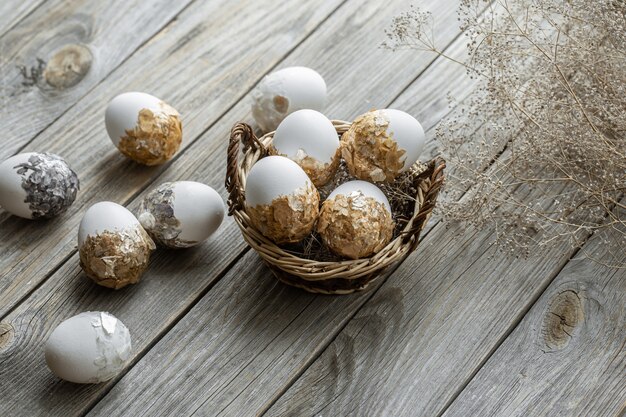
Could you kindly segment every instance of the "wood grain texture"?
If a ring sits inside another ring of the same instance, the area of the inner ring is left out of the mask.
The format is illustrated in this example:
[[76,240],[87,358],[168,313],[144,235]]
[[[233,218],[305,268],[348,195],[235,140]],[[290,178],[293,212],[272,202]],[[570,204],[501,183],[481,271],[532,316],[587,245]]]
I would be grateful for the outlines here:
[[497,344],[521,318],[527,308],[568,260],[568,255],[562,247],[545,248],[531,253],[529,259],[511,259],[499,253],[492,243],[494,228],[462,230],[458,225],[446,225],[439,223],[427,237],[418,251],[400,266],[350,322],[319,358],[269,411],[267,415],[385,415],[430,416],[442,413],[455,394],[491,354]]
[[21,20],[46,1],[44,0],[3,0],[0,4],[0,37],[2,35],[20,22]]
[[[622,416],[626,409],[626,270],[610,268],[582,257],[570,261],[542,295],[520,324],[503,343],[446,412],[445,417],[474,415],[487,416],[579,416],[597,417]],[[607,254],[607,246],[602,237],[595,236],[582,248],[601,257]],[[626,254],[620,261],[626,261]]]
[[[42,5],[0,39],[0,68],[1,80],[0,125],[12,127],[4,130],[0,152],[0,161],[16,152],[65,112],[124,61],[139,47],[172,20],[191,0],[172,2],[165,0],[154,0],[139,2],[117,1],[75,1],[51,0]],[[39,150],[48,150],[48,144],[39,142]]]
[[[124,204],[166,169],[168,164],[158,167],[139,166],[121,155],[108,138],[103,122],[105,105],[113,96],[124,91],[144,91],[152,93],[172,105],[182,114],[184,135],[182,149],[186,148],[257,82],[264,72],[273,66],[292,48],[305,38],[341,1],[315,0],[304,7],[294,0],[284,3],[278,12],[270,0],[261,3],[250,0],[238,2],[236,7],[224,0],[197,3],[185,10],[173,24],[138,51],[112,74],[27,146],[26,150],[46,150],[63,156],[77,173],[81,182],[81,189],[75,202],[66,213],[54,219],[37,222],[19,219],[4,212],[0,214],[0,279],[0,318],[75,252],[76,231],[83,212],[95,202],[109,200]],[[203,145],[212,149],[223,144],[221,136],[206,137]],[[268,20],[263,26],[256,24]]]
[[[359,306],[369,298],[370,292],[345,297],[318,297],[287,289],[281,285],[275,285],[268,269],[259,267],[260,258],[249,252],[227,276],[220,281],[155,347],[151,349],[92,411],[90,415],[114,415],[133,414],[141,412],[142,398],[150,398],[150,413],[168,415],[187,415],[193,412],[198,415],[253,415],[265,410],[280,394],[283,386],[293,380],[328,342],[330,336],[342,326]],[[454,69],[435,63],[417,79],[418,84],[424,76],[427,84],[407,90],[414,99],[413,105],[405,110],[426,116],[431,112],[445,111],[448,103],[430,90],[436,85],[443,91],[451,87],[448,76],[456,73]],[[431,83],[430,70],[442,76],[436,84]],[[321,28],[308,42],[327,32]],[[460,91],[466,79],[458,79]],[[308,50],[305,44],[295,52]],[[159,392],[168,392],[168,396],[159,396]],[[328,23],[332,23],[338,16],[334,15]],[[436,121],[424,116],[425,120]]]
[[[14,329],[14,340],[0,355],[6,367],[0,374],[0,380],[18,381],[7,392],[18,399],[18,405],[34,404],[30,410],[41,410],[42,404],[37,404],[42,390],[51,392],[44,409],[68,413],[82,410],[106,392],[112,384],[76,390],[75,386],[57,381],[47,370],[38,352],[51,329],[64,318],[86,309],[112,311],[131,328],[136,353],[140,355],[160,337],[197,297],[202,295],[244,247],[238,230],[229,218],[218,235],[208,243],[209,249],[202,247],[192,251],[188,258],[181,256],[181,252],[160,251],[142,283],[119,292],[112,292],[95,286],[83,276],[76,266],[77,260],[75,255],[8,317],[4,323]],[[173,163],[156,182],[177,179],[196,179],[216,186],[223,181],[227,133],[234,122],[239,119],[249,120],[248,101],[242,101]],[[310,64],[306,59],[318,59],[316,51],[323,50],[329,43],[352,44],[353,40],[328,28],[350,28],[345,24],[346,16],[353,16],[353,9],[344,6],[310,38],[290,56],[284,65],[297,63]],[[373,52],[368,58],[368,71],[360,76],[388,71],[390,77],[394,77],[394,84],[380,91],[380,100],[385,104],[402,91],[403,87],[428,65],[427,61],[416,68],[407,68],[400,74],[392,64],[401,62],[405,57],[364,44],[363,48],[370,48]],[[336,89],[343,89],[342,100],[331,102],[330,113],[345,109],[355,115],[363,111],[363,97],[373,93],[365,88],[360,92],[353,92],[350,84],[337,83]],[[361,37],[369,32],[379,40],[383,33],[371,33],[367,24],[372,18],[360,20],[351,27],[353,35]],[[37,368],[29,371],[42,385],[30,386],[31,382],[18,377],[24,373],[25,367],[32,368],[35,362]],[[327,56],[319,69],[325,76],[337,65],[332,56]],[[368,15],[375,15],[379,6],[372,1]],[[385,19],[398,10],[392,9],[378,19]],[[365,55],[359,50],[354,50],[355,56]],[[344,65],[352,65],[347,58]],[[449,14],[452,25],[454,14]],[[214,242],[220,242],[219,246],[213,247]],[[186,265],[179,273],[180,265]]]

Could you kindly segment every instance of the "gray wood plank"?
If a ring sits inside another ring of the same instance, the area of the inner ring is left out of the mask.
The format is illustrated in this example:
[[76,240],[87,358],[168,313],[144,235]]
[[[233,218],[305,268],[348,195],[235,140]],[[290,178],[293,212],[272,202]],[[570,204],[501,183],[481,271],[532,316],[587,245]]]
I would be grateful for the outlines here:
[[[0,125],[12,127],[4,130],[0,152],[0,161],[16,152],[104,79],[139,47],[167,24],[193,0],[173,2],[166,0],[152,0],[141,2],[117,1],[75,1],[51,0],[42,5],[19,24],[0,38],[0,49],[3,53],[0,62],[1,86],[4,99],[0,101]],[[77,52],[86,64],[83,70],[66,70],[51,59],[56,56],[73,56],[66,51]],[[79,75],[65,78],[44,76],[43,70],[60,69],[64,74]],[[48,148],[48,143],[38,145],[44,150]]]
[[5,0],[0,3],[0,37],[6,32],[19,23],[20,19],[21,20],[46,1],[44,0]]
[[[157,254],[144,280],[138,285],[116,292],[94,286],[78,269],[76,256],[72,256],[58,271],[10,314],[2,324],[6,327],[11,326],[13,336],[0,351],[0,361],[4,361],[0,371],[0,381],[16,381],[2,388],[17,399],[17,406],[24,406],[34,413],[49,410],[70,414],[86,408],[109,390],[113,383],[92,387],[78,387],[58,381],[47,370],[40,354],[41,345],[53,327],[63,319],[79,311],[104,309],[113,312],[128,325],[132,332],[137,360],[187,311],[190,305],[207,291],[242,250],[244,246],[238,230],[229,218],[216,237],[202,247],[188,251],[162,251]],[[346,114],[351,117],[371,107],[364,97],[378,97],[383,106],[394,98],[430,62],[425,59],[422,65],[410,68],[399,67],[406,57],[375,47],[384,34],[372,32],[369,26],[374,16],[384,21],[406,4],[399,1],[392,3],[395,8],[385,8],[373,1],[366,5],[367,12],[357,20],[351,20],[355,9],[348,4],[340,9],[281,65],[320,63],[317,67],[327,79],[340,76],[331,74],[334,70],[346,72],[355,62],[347,58],[340,60],[320,52],[332,45],[360,57],[367,56],[362,72],[357,76],[363,79],[378,77],[371,89],[378,89],[379,95],[370,89],[354,90],[352,84],[336,83],[329,114]],[[223,181],[227,133],[234,122],[240,119],[250,120],[248,101],[242,101],[189,148],[156,182],[178,179],[192,179],[206,182],[216,187]],[[408,109],[422,115],[439,109],[421,101],[419,107]],[[454,27],[455,14],[448,9],[449,27]],[[237,275],[237,293],[242,276],[249,274],[252,280],[257,274],[243,273]],[[353,39],[367,37],[377,42],[357,43]],[[40,400],[40,393],[48,392],[45,403]],[[448,82],[443,79],[440,88],[448,89]],[[26,367],[32,380],[23,378]],[[360,50],[346,45],[362,45]],[[261,268],[257,259],[252,266]],[[453,32],[446,36],[451,40],[454,36]],[[139,201],[134,199],[131,208]],[[274,280],[267,281],[275,287]],[[296,363],[303,359],[298,355]]]
[[[462,229],[459,225],[439,223],[428,235],[415,255],[404,262],[348,324],[318,359],[269,411],[266,415],[390,415],[425,416],[440,415],[458,392],[489,357],[500,342],[519,321],[528,307],[543,291],[569,258],[563,247],[537,248],[525,259],[512,259],[501,254],[493,244],[495,230],[491,227],[482,230]],[[536,198],[531,192],[526,198]]]
[[[132,56],[112,74],[27,146],[25,150],[46,150],[63,156],[77,173],[81,182],[81,189],[75,202],[67,212],[55,219],[34,222],[10,216],[5,212],[0,213],[0,309],[0,317],[44,280],[75,252],[77,226],[85,209],[93,203],[104,200],[126,203],[170,164],[154,168],[141,166],[127,159],[113,146],[106,133],[103,121],[106,104],[115,95],[124,91],[144,91],[152,93],[177,108],[182,114],[184,135],[182,149],[186,148],[228,108],[238,101],[256,82],[290,50],[307,36],[342,0],[308,2],[305,8],[297,1],[284,2],[278,10],[272,1],[257,2],[250,0],[238,2],[236,7],[226,0],[195,3],[183,12],[175,23]],[[212,149],[222,144],[222,136],[206,138],[205,145]]]
[[[89,415],[115,415],[134,414],[147,407],[152,415],[187,415],[194,412],[200,415],[253,415],[265,409],[281,394],[283,385],[297,377],[325,346],[334,332],[346,323],[354,312],[370,297],[371,293],[357,294],[345,297],[321,297],[297,292],[275,284],[270,272],[265,268],[259,267],[259,257],[249,252],[157,345],[148,352],[96,407]],[[439,75],[437,86],[440,92],[451,87],[449,75],[456,74],[457,69],[437,61],[407,91],[413,99],[413,106],[407,110],[416,112],[426,120],[437,121],[429,117],[431,111],[437,113],[444,111],[448,104],[431,90],[434,86],[430,73]],[[466,83],[464,79],[459,85],[459,92]],[[160,396],[160,392],[167,392],[168,396]]]
[[[626,408],[626,269],[614,269],[581,257],[570,261],[541,296],[519,325],[503,343],[445,413],[445,417],[474,415],[487,416],[580,416],[597,417],[623,416]],[[608,254],[606,244],[601,236],[593,236],[582,249],[601,258]],[[620,262],[626,261],[626,252]]]

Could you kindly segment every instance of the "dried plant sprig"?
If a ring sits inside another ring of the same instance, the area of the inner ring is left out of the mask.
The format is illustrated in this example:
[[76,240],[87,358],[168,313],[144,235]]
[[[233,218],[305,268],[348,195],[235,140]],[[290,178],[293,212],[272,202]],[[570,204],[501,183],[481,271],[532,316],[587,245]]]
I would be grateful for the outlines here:
[[467,38],[468,59],[460,60],[449,56],[436,45],[433,15],[415,7],[394,19],[385,46],[393,49],[408,48],[431,52],[464,66],[470,76],[477,79],[478,87],[437,127],[437,139],[450,168],[446,195],[441,210],[446,218],[479,227],[495,223],[498,243],[513,253],[527,253],[531,247],[560,244],[567,248],[577,248],[591,232],[601,232],[616,258],[605,263],[625,267],[624,252],[626,245],[626,51],[626,2],[610,0],[587,1],[583,0],[493,0],[463,0],[459,8],[459,20]]

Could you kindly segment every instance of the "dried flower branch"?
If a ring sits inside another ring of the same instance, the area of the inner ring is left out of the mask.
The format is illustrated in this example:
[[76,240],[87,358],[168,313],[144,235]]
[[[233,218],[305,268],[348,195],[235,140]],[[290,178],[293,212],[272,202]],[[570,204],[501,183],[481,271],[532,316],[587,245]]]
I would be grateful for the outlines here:
[[408,48],[431,52],[465,67],[470,77],[477,78],[478,86],[437,128],[437,139],[452,171],[447,186],[446,201],[441,210],[446,218],[479,227],[495,223],[498,243],[513,253],[527,253],[532,246],[559,245],[577,249],[591,232],[602,233],[616,260],[608,260],[605,254],[600,261],[615,266],[625,266],[624,254],[626,245],[626,147],[626,2],[615,0],[528,0],[506,1],[463,0],[459,8],[459,18],[467,40],[468,59],[458,61],[436,46],[432,15],[415,7],[395,18],[385,46],[393,49]]

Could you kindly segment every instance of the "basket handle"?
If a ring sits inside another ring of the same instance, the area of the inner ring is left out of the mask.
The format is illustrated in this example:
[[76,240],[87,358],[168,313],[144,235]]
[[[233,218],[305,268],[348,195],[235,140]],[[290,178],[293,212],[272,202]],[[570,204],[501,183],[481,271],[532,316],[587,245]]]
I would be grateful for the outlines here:
[[419,236],[424,226],[435,206],[437,198],[445,179],[444,170],[446,166],[445,160],[439,156],[430,161],[428,169],[416,179],[424,178],[424,176],[428,176],[429,182],[428,190],[425,190],[424,203],[420,209],[412,224],[411,229],[406,232],[403,237],[403,243],[407,243],[413,238],[411,251],[415,249],[419,242]]
[[251,126],[242,122],[237,122],[231,130],[227,154],[227,170],[225,182],[225,187],[229,194],[227,203],[229,207],[228,215],[232,215],[234,211],[243,209],[244,196],[239,175],[238,159],[239,155],[239,143],[242,142],[244,153],[251,148],[261,151],[262,157],[267,152],[265,148],[255,135]]

